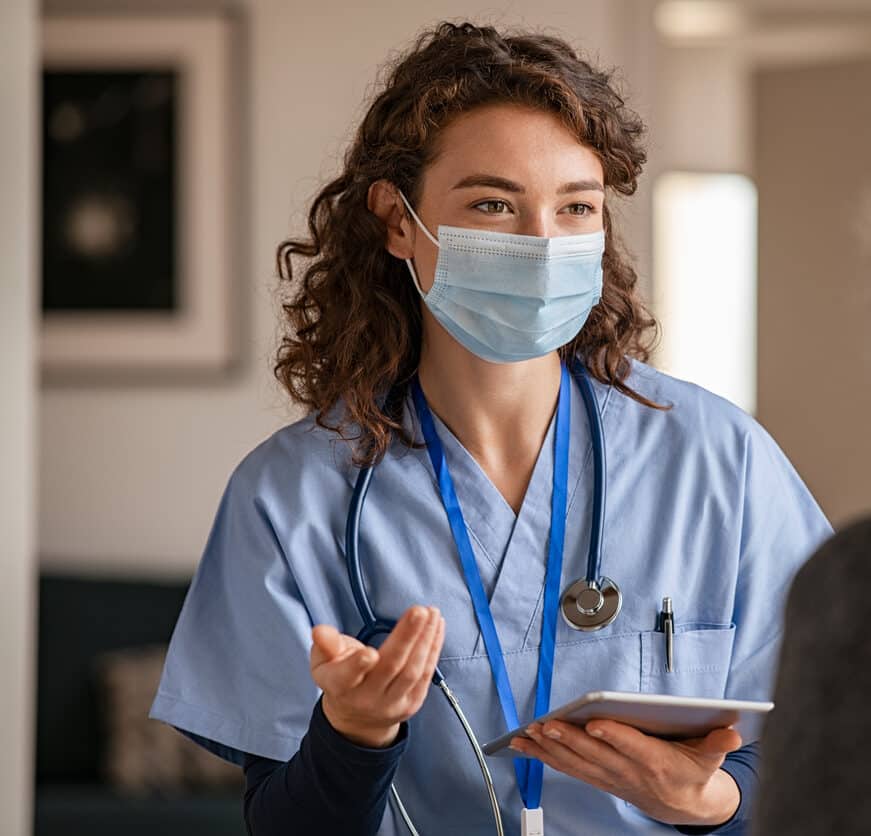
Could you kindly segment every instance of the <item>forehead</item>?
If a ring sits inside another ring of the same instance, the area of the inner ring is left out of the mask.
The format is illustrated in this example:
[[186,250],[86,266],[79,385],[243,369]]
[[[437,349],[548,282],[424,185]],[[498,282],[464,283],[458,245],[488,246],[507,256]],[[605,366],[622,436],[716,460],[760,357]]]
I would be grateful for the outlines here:
[[585,145],[568,129],[556,114],[519,105],[495,104],[480,107],[456,117],[440,132],[436,145],[436,157],[427,169],[427,183],[435,186],[473,171],[486,171],[528,184],[533,185],[588,176],[602,181],[603,170],[597,154],[589,146]]

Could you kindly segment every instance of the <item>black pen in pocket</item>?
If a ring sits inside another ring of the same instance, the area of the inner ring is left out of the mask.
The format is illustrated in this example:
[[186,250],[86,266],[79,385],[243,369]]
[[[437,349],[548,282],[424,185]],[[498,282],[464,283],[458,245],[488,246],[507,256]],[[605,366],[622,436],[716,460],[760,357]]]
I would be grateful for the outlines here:
[[671,597],[665,596],[662,602],[662,608],[659,614],[657,629],[664,633],[666,654],[666,671],[670,673],[674,671],[674,618]]

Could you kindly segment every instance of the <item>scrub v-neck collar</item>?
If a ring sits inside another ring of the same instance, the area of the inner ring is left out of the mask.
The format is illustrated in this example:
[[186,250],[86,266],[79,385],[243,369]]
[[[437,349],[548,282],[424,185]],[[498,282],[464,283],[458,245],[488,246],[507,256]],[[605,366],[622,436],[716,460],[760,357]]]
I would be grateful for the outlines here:
[[[555,413],[551,418],[519,511],[517,515],[474,457],[434,412],[433,419],[454,483],[463,516],[479,561],[479,569],[498,627],[504,651],[518,650],[530,642],[537,646],[538,637],[528,635],[541,605],[548,546],[554,454]],[[584,475],[582,495],[586,498],[592,495],[591,438],[583,401],[576,382],[571,380],[571,434],[569,452],[567,517],[573,513],[586,519],[589,503],[585,500],[580,510],[576,508],[578,489]],[[424,448],[414,451],[429,477],[434,492],[433,501],[442,504],[427,452]],[[406,426],[412,426],[416,440],[422,440],[422,433],[410,396],[405,403]],[[610,388],[592,381],[604,420]],[[480,635],[474,652],[484,652]]]

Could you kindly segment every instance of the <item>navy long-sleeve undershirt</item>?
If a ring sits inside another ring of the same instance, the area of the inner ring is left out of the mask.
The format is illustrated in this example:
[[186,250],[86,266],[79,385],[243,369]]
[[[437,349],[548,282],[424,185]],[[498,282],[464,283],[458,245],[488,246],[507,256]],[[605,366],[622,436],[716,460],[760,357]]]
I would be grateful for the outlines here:
[[[358,746],[333,729],[324,714],[319,700],[313,711],[309,728],[296,754],[287,763],[247,754],[242,765],[245,772],[244,817],[250,836],[286,836],[293,833],[316,833],[320,836],[375,836],[383,818],[391,783],[407,744],[408,726],[402,723],[397,741],[386,749],[370,749]],[[676,826],[676,832],[688,834],[718,833],[724,836],[740,836],[747,828],[751,800],[757,781],[759,748],[753,743],[729,754],[722,768],[731,774],[740,789],[741,803],[730,821],[716,827]]]

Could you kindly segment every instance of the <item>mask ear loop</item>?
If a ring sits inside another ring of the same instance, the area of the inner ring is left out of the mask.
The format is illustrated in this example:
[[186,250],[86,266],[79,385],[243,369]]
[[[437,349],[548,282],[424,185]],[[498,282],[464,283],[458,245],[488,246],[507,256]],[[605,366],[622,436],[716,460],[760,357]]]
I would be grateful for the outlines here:
[[[433,244],[438,248],[440,246],[438,241],[429,231],[419,218],[400,188],[397,190],[405,205],[420,228]],[[426,295],[422,290],[411,258],[404,259],[412,277],[414,285],[422,299],[426,299]]]

